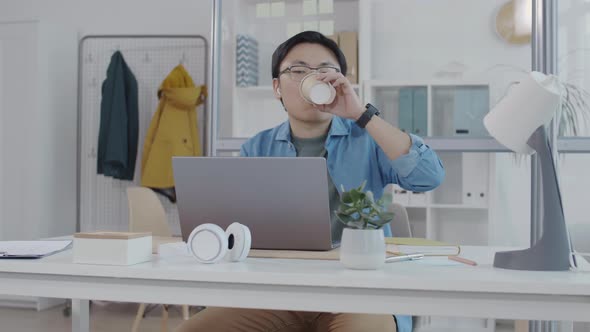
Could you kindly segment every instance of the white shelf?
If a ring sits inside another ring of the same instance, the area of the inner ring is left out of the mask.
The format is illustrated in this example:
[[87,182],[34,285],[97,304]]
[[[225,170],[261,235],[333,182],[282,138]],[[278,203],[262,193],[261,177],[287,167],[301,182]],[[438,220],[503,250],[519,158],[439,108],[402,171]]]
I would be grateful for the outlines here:
[[363,82],[366,87],[388,87],[392,88],[413,87],[425,87],[429,86],[436,87],[468,86],[486,86],[490,84],[488,82],[468,80],[445,80],[434,79],[426,81],[409,81],[387,80],[366,80]]
[[272,91],[273,89],[274,88],[270,85],[262,85],[258,86],[253,86],[241,87],[237,86],[236,89],[238,91]]
[[[238,87],[236,87],[237,92],[238,91],[249,92],[272,92],[274,88],[270,85],[261,85],[259,86]],[[358,91],[360,87],[358,84],[352,84],[353,89],[357,90]]]

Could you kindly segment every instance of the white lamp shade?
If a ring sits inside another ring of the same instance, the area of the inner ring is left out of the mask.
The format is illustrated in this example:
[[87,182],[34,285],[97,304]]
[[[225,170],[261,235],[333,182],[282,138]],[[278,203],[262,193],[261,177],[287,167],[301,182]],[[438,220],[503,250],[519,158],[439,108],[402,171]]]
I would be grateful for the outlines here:
[[552,75],[547,75],[537,72],[530,72],[520,83],[513,85],[507,94],[485,117],[483,122],[490,135],[503,145],[515,152],[525,154],[531,154],[535,151],[527,144],[528,139],[537,128],[550,122],[560,104],[561,88],[557,78]]

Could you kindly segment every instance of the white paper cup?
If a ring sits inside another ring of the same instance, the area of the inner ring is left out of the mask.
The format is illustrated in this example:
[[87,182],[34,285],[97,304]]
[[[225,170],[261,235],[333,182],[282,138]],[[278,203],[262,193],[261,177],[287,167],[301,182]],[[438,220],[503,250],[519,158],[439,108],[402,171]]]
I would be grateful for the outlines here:
[[312,104],[320,105],[327,104],[331,104],[334,100],[336,96],[336,92],[334,87],[330,84],[322,81],[317,80],[317,73],[310,73],[302,79],[300,86],[300,93],[303,99]]

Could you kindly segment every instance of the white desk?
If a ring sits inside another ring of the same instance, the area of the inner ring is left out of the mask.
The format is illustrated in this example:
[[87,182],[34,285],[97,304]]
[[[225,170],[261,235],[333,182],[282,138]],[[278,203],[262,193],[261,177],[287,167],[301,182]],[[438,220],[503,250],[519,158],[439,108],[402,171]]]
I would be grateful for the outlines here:
[[249,259],[243,263],[225,263],[214,265],[200,265],[191,259],[184,257],[161,259],[155,256],[152,262],[126,267],[71,264],[71,252],[65,252],[39,260],[0,260],[0,294],[65,298],[73,298],[73,331],[88,331],[88,300],[181,304],[212,306],[336,312],[381,313],[545,320],[590,321],[590,272],[530,272],[493,269],[491,265],[494,249],[484,247],[462,247],[463,256],[478,261],[479,266],[434,266],[419,262],[388,263],[382,271],[357,271],[344,269],[338,261],[320,261]]

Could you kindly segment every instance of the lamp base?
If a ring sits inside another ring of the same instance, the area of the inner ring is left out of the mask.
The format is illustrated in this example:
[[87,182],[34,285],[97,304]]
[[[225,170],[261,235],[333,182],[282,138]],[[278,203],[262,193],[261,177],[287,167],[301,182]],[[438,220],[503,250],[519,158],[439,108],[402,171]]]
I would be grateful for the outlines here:
[[567,254],[559,254],[556,249],[539,242],[538,244],[528,249],[512,251],[496,252],[494,260],[493,266],[499,268],[517,270],[546,271],[566,271],[570,269],[570,260]]

